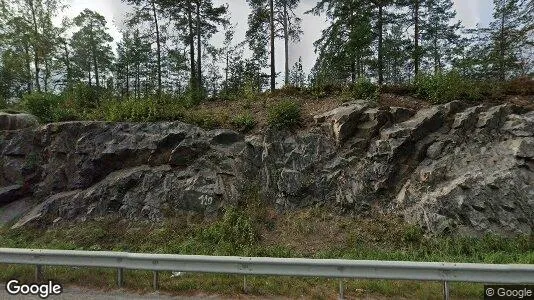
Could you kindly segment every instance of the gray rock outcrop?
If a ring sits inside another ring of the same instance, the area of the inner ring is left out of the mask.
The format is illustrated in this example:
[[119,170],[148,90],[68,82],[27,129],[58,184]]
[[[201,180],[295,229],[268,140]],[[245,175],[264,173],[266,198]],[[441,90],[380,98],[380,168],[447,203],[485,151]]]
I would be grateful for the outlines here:
[[26,128],[30,128],[37,127],[39,124],[38,119],[34,116],[29,114],[21,113],[14,114],[2,112],[0,112],[0,131],[5,130],[16,130]]
[[295,209],[319,204],[333,207],[343,212],[365,214],[373,210],[396,214],[434,234],[482,235],[490,233],[509,236],[531,234],[534,227],[534,116],[532,112],[522,113],[510,105],[465,107],[459,101],[414,112],[406,108],[374,107],[363,102],[353,102],[327,113],[315,116],[315,125],[297,133],[267,129],[262,134],[246,136],[229,130],[206,131],[194,126],[178,122],[144,123],[68,122],[4,132],[0,145],[2,164],[0,175],[0,204],[27,208],[14,226],[50,226],[57,223],[89,220],[108,215],[116,215],[130,219],[156,222],[180,212],[214,215],[224,206],[246,202],[252,188],[259,191],[261,197],[280,209]]

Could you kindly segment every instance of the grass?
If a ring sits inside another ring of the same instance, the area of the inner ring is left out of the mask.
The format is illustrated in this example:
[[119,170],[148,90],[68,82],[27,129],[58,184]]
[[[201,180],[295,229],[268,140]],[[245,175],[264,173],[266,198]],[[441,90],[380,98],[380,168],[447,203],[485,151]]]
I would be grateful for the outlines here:
[[[335,299],[337,295],[339,279],[262,276],[247,276],[247,295],[264,296],[281,295],[292,298],[321,299]],[[171,272],[160,272],[160,291],[176,295],[216,294],[230,297],[244,294],[243,285],[244,276],[217,274],[198,274],[188,273],[180,277],[171,278]],[[442,283],[433,282],[392,281],[376,280],[358,280],[344,279],[345,297],[349,299],[371,295],[383,297],[414,299],[442,299]],[[73,286],[80,286],[102,290],[112,290],[116,288],[116,271],[112,269],[85,268],[44,267],[45,279]],[[153,293],[152,282],[152,273],[147,271],[126,270],[125,275],[125,288],[140,294]],[[16,278],[24,282],[32,282],[34,269],[30,266],[23,266],[3,265],[0,275],[0,281],[6,281],[11,278]],[[483,291],[483,285],[477,284],[451,283],[451,296],[455,298],[480,299]]]
[[301,122],[301,108],[299,104],[294,101],[290,100],[283,100],[280,102],[275,104],[269,108],[269,124],[274,127],[279,128],[291,128],[297,125]]
[[[177,216],[160,225],[136,223],[110,218],[85,223],[46,229],[0,229],[0,246],[7,247],[128,251],[133,252],[286,257],[335,258],[358,259],[428,261],[534,264],[534,246],[529,237],[503,238],[490,236],[478,238],[442,237],[426,237],[422,232],[394,217],[388,216],[375,216],[371,218],[356,218],[338,215],[327,209],[317,208],[278,215],[273,210],[253,202],[244,209],[229,208],[218,220],[207,221],[191,215]],[[250,295],[275,295],[327,299],[335,297],[338,281],[332,279],[253,276],[247,278]],[[234,275],[188,274],[179,278],[170,278],[170,273],[162,273],[161,278],[162,291],[178,294],[214,293],[224,295],[242,294],[243,277]],[[347,295],[354,297],[360,295],[432,299],[441,297],[441,287],[440,283],[426,282],[346,280]],[[114,270],[98,269],[72,269],[60,267],[46,267],[46,277],[56,279],[62,283],[102,288],[114,288]],[[151,290],[151,273],[142,271],[127,271],[127,288],[146,293]],[[0,281],[6,282],[10,277],[31,280],[33,268],[24,266],[1,266]],[[481,297],[482,285],[457,283],[451,287],[454,297]]]
[[259,93],[255,89],[245,88],[243,92],[223,98],[216,96],[198,103],[191,100],[188,94],[178,95],[165,94],[158,98],[152,94],[141,98],[122,98],[107,89],[97,94],[90,87],[78,86],[73,92],[60,95],[48,93],[36,93],[24,96],[19,104],[9,104],[9,110],[29,112],[37,116],[42,123],[81,120],[100,120],[114,122],[138,122],[181,121],[197,125],[206,129],[210,129],[223,127],[239,130],[243,132],[260,131],[268,126],[283,128],[313,124],[313,116],[335,108],[344,102],[359,99],[376,102],[381,106],[399,106],[417,109],[425,107],[430,103],[435,104],[458,100],[473,103],[488,102],[495,103],[510,102],[529,109],[533,109],[534,81],[526,78],[505,82],[483,82],[464,78],[455,72],[434,75],[422,75],[412,83],[397,85],[384,85],[379,88],[375,83],[362,79],[351,85],[335,85],[313,86],[305,88],[285,87],[275,91]]

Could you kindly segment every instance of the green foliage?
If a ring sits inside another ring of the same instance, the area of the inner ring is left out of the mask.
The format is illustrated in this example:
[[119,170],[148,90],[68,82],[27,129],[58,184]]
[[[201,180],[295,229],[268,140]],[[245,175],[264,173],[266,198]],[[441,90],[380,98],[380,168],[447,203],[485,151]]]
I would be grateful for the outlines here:
[[342,87],[337,85],[329,84],[316,84],[311,86],[306,90],[315,98],[319,99],[337,95],[341,94],[342,90]]
[[252,106],[252,104],[258,101],[260,97],[258,92],[254,85],[251,81],[246,81],[244,87],[243,87],[241,92],[243,99],[244,103],[243,106],[245,109],[250,109]]
[[356,83],[348,87],[348,90],[345,91],[344,94],[349,96],[350,100],[358,99],[369,100],[374,100],[378,98],[380,91],[378,86],[370,81],[366,79],[359,79]]
[[167,120],[179,120],[184,118],[184,108],[182,102],[175,100],[163,100],[159,101],[153,98],[141,99],[133,99],[104,101],[92,117],[97,119],[101,119],[112,122],[151,122]]
[[31,93],[23,96],[21,103],[22,108],[32,114],[39,118],[40,121],[44,123],[56,122],[71,121],[82,119],[85,111],[76,105],[73,101],[62,96],[60,96],[50,93]]
[[240,114],[231,119],[231,123],[233,127],[242,132],[247,132],[253,129],[256,125],[256,121],[251,113],[243,113],[245,114]]
[[0,109],[4,109],[7,108],[7,102],[1,94],[0,96]]
[[435,75],[422,75],[416,79],[415,83],[417,94],[417,96],[424,98],[431,102],[431,103],[438,104],[446,103],[455,100],[479,100],[482,96],[482,92],[479,85],[478,87],[473,81],[461,77],[459,73],[453,71],[446,73],[439,73]]
[[259,234],[258,229],[254,224],[252,218],[243,212],[243,211],[233,207],[228,207],[225,211],[224,215],[221,220],[217,222],[213,225],[201,231],[196,242],[214,248],[213,255],[226,255],[233,254],[248,255],[253,247],[259,239]]
[[72,101],[75,106],[81,108],[96,108],[98,104],[99,100],[98,92],[95,87],[92,87],[84,83],[78,83],[72,88],[71,92],[67,93],[67,98]]
[[39,118],[40,121],[45,123],[52,122],[56,120],[56,116],[62,102],[61,97],[50,93],[31,93],[23,96],[22,103],[22,107],[27,110],[34,115]]
[[270,125],[279,128],[290,128],[295,126],[299,124],[301,120],[301,109],[298,103],[290,100],[284,100],[280,102],[273,105],[269,110],[269,114],[268,121]]
[[410,243],[420,243],[421,241],[424,237],[424,233],[422,229],[418,226],[408,226],[404,232],[403,237],[403,241]]
[[228,118],[227,114],[200,110],[187,111],[184,116],[184,122],[196,125],[205,129],[213,129],[220,126],[226,122]]

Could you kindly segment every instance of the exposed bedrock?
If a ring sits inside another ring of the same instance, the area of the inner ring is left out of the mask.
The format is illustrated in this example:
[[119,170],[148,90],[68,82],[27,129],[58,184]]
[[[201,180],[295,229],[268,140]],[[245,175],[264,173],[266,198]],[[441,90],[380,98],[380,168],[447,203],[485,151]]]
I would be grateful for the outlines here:
[[315,125],[297,132],[266,129],[262,134],[246,136],[224,129],[208,131],[180,122],[140,123],[73,122],[48,124],[41,127],[2,131],[0,145],[2,165],[0,175],[0,222],[14,224],[13,227],[30,226],[46,227],[58,223],[96,219],[108,215],[117,215],[128,219],[158,222],[177,213],[194,213],[212,216],[225,206],[246,202],[251,190],[258,190],[264,199],[282,210],[321,205],[334,207],[340,211],[363,215],[373,210],[402,215],[409,222],[419,225],[430,233],[471,235],[496,234],[508,236],[532,233],[534,226],[534,112],[522,112],[509,105],[470,107],[454,102],[417,111],[393,107],[376,107],[364,102],[352,102],[334,110],[314,117]]

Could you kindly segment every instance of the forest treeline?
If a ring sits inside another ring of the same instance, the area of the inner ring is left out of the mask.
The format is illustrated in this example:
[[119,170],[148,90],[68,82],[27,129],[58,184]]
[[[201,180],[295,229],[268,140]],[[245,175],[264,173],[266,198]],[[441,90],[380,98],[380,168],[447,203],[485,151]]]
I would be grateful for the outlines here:
[[[494,0],[493,20],[487,27],[465,28],[457,19],[452,0],[320,0],[306,13],[326,17],[328,25],[314,45],[318,58],[310,74],[304,74],[301,58],[291,67],[289,53],[307,29],[301,26],[302,16],[295,12],[301,0],[242,0],[251,8],[245,40],[235,40],[235,20],[231,19],[228,5],[217,5],[211,0],[124,0],[131,8],[120,40],[113,41],[105,18],[97,12],[86,9],[72,19],[65,18],[58,26],[54,20],[66,8],[67,0],[1,0],[0,17],[0,99],[19,99],[34,93],[73,95],[82,107],[97,106],[105,97],[117,99],[134,99],[170,97],[182,98],[196,103],[208,97],[225,97],[276,89],[277,78],[284,86],[307,87],[355,84],[362,81],[372,82],[380,86],[412,83],[425,76],[442,76],[453,73],[458,78],[485,81],[503,81],[521,77],[532,77],[534,65],[534,0]],[[224,43],[213,44],[212,37],[218,33],[224,35]],[[284,47],[284,57],[275,56],[277,47]],[[275,68],[277,59],[285,62],[282,71]]]

